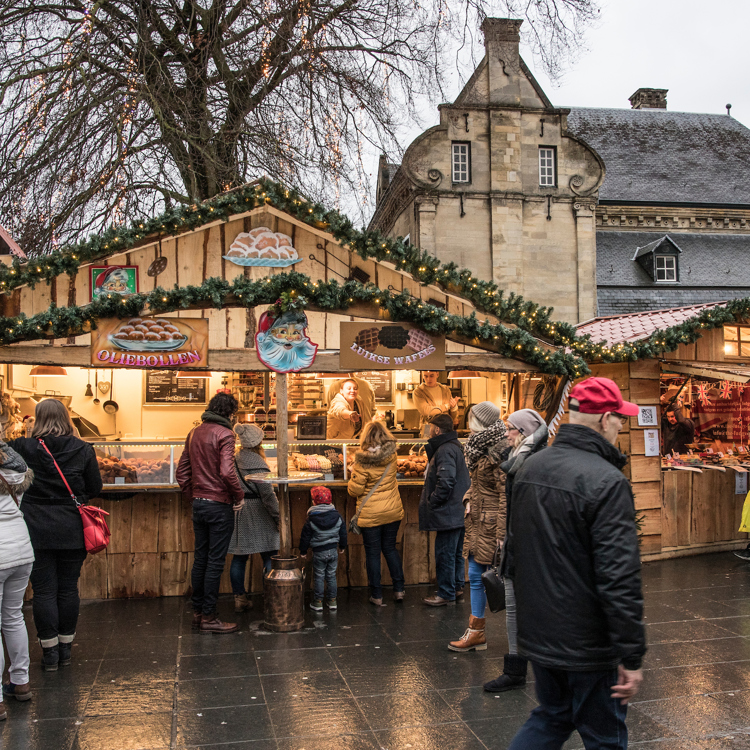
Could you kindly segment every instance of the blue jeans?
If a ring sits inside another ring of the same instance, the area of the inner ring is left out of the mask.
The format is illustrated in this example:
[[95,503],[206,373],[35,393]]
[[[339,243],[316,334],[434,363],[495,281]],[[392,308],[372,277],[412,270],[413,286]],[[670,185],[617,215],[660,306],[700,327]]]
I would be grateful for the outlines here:
[[485,591],[481,576],[490,566],[486,564],[477,563],[472,554],[468,558],[469,567],[468,570],[470,589],[471,612],[474,617],[481,618],[485,617],[485,612],[487,600]]
[[396,548],[396,541],[401,521],[395,521],[390,523],[372,527],[362,527],[362,535],[366,558],[366,569],[371,598],[382,599],[381,572],[381,552],[385,559],[392,581],[394,591],[401,592],[405,590],[405,581],[401,559]]
[[327,586],[327,596],[328,600],[336,599],[337,595],[337,579],[336,575],[338,562],[338,552],[336,548],[325,550],[319,552],[313,551],[313,595],[315,600],[322,600],[324,595],[324,582]]
[[466,530],[462,527],[457,529],[436,532],[435,548],[436,575],[438,590],[438,596],[447,600],[454,601],[456,597],[456,590],[464,588],[464,571],[463,542]]
[[192,603],[194,611],[208,615],[215,612],[220,586],[220,582],[234,527],[234,513],[231,505],[224,503],[214,502],[194,497],[192,515],[195,540],[195,551],[191,579],[193,592]]
[[516,735],[508,750],[560,750],[573,731],[577,729],[587,750],[626,750],[628,742],[627,728],[625,722],[627,706],[620,704],[620,699],[611,698],[611,687],[617,683],[618,675],[616,669],[587,672],[576,672],[545,668],[533,662],[537,697],[541,705],[533,710],[528,720]]
[[[250,555],[233,555],[232,561],[230,567],[230,579],[232,590],[234,595],[242,595],[247,593],[245,590],[245,575],[247,563]],[[265,551],[260,553],[264,566],[264,573],[270,572],[272,566],[271,561],[271,557],[277,553],[274,551]]]

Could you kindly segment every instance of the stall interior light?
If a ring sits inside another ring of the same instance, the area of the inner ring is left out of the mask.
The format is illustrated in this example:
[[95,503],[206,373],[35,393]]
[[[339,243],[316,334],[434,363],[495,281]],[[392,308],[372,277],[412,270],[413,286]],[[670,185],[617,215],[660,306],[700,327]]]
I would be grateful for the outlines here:
[[179,371],[176,376],[179,380],[181,378],[200,379],[207,379],[212,377],[213,373],[210,371]]
[[478,371],[462,370],[454,370],[448,374],[448,379],[454,380],[473,379],[482,379],[488,377]]
[[67,376],[67,372],[63,367],[57,366],[34,366],[30,372],[30,376],[37,377],[60,377]]

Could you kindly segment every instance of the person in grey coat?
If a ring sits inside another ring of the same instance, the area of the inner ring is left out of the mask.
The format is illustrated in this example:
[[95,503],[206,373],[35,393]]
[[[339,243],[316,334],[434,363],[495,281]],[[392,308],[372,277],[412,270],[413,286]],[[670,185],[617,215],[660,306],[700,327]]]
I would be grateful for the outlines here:
[[245,494],[245,506],[235,514],[235,524],[229,550],[233,557],[230,569],[230,579],[235,600],[235,612],[248,611],[252,606],[245,589],[245,575],[247,562],[251,554],[260,553],[267,573],[271,567],[271,558],[279,548],[279,503],[270,483],[246,481],[245,476],[251,473],[270,472],[262,446],[263,431],[254,424],[238,423],[233,429],[240,439],[241,447],[235,458],[236,469]]
[[440,414],[431,419],[431,437],[428,441],[426,450],[429,460],[419,506],[419,531],[436,531],[435,546],[435,555],[438,591],[436,596],[424,598],[423,602],[429,606],[443,606],[455,601],[464,576],[463,542],[464,530],[464,513],[463,498],[470,486],[470,476],[461,445],[458,441],[451,417],[446,414]]

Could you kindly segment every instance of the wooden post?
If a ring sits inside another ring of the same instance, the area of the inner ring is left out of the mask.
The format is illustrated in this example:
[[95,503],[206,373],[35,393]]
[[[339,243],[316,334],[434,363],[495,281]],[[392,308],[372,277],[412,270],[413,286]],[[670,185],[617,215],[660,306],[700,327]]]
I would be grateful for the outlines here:
[[[276,434],[277,456],[277,471],[279,477],[288,477],[288,386],[286,373],[277,373],[276,378]],[[280,556],[285,557],[291,556],[291,524],[288,486],[281,482],[278,486],[279,492],[280,516]]]

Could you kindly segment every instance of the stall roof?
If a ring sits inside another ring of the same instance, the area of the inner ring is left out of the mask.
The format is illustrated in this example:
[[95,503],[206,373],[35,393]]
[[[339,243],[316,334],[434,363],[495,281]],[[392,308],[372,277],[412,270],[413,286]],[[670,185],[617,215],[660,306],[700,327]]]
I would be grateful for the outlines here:
[[673,361],[663,363],[662,368],[663,372],[668,373],[686,374],[701,377],[713,378],[721,380],[727,380],[744,384],[750,382],[750,366],[746,366],[731,364],[724,364],[709,362],[691,362]]
[[725,306],[727,302],[720,302],[628,314],[595,318],[580,324],[577,328],[578,335],[582,336],[587,334],[591,336],[592,341],[606,341],[610,346],[622,343],[632,342],[647,338],[657,331],[663,330],[682,323],[696,316],[706,309]]

